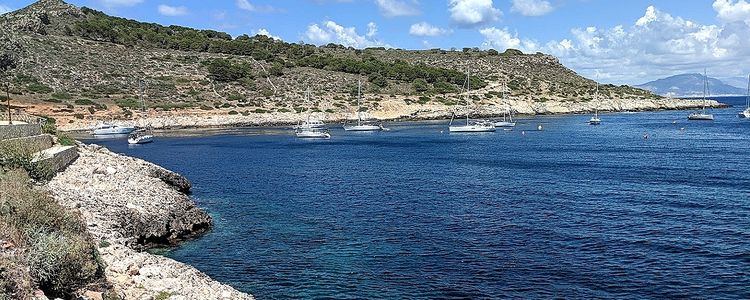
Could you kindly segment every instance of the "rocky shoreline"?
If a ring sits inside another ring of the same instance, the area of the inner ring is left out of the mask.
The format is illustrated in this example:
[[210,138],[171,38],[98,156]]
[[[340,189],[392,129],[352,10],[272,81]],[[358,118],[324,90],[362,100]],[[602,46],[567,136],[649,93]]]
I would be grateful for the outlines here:
[[48,183],[49,189],[60,204],[80,211],[106,265],[105,271],[107,280],[117,295],[124,299],[152,299],[158,295],[170,299],[254,299],[251,295],[240,292],[229,286],[217,282],[191,266],[167,258],[141,251],[154,246],[174,246],[180,241],[203,233],[211,228],[213,222],[206,212],[198,208],[188,195],[191,187],[189,181],[178,174],[142,160],[117,154],[96,145],[79,145],[80,157]]
[[[146,113],[136,113],[132,120],[116,120],[116,124],[149,127],[156,129],[183,129],[266,126],[286,126],[296,124],[308,116],[308,113],[283,112],[248,113],[242,114],[222,110],[214,111],[191,110],[169,111],[156,111],[152,110]],[[503,105],[498,104],[479,107],[471,113],[475,116],[487,118],[501,116],[510,108],[517,114],[523,116],[577,114],[588,113],[598,110],[602,112],[628,112],[695,109],[703,106],[703,101],[662,98],[660,99],[609,99],[597,101],[581,102],[550,101],[544,102],[537,102],[522,100],[511,100]],[[407,104],[403,101],[390,100],[381,102],[379,110],[363,113],[364,118],[383,121],[402,121],[437,120],[450,118],[454,113],[463,114],[467,111],[462,106],[449,106],[438,104]],[[338,113],[312,112],[313,116],[331,124],[344,122],[353,118],[353,113]],[[59,129],[66,131],[88,131],[93,124],[91,120],[71,120],[72,123],[59,124]],[[705,106],[713,108],[723,108],[729,106],[714,100],[708,100]]]

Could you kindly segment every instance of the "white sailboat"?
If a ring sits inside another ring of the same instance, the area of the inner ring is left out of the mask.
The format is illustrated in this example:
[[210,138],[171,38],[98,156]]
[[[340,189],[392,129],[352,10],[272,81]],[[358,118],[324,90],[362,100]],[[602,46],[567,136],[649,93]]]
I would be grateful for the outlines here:
[[145,129],[136,130],[128,136],[128,143],[131,144],[143,144],[150,143],[154,141],[154,136],[152,130],[149,128]]
[[385,129],[381,123],[377,125],[368,123],[363,121],[361,115],[361,109],[360,105],[361,95],[361,81],[358,81],[358,85],[357,108],[357,125],[344,125],[343,127],[345,131],[381,131]]
[[[308,114],[305,121],[295,127],[295,135],[299,138],[318,138],[327,139],[331,137],[329,130],[321,120],[312,117],[311,114]],[[310,93],[309,87],[305,94],[305,103],[309,103]]]
[[453,125],[455,114],[453,116],[449,125],[449,132],[454,132],[458,133],[463,132],[494,132],[496,131],[494,123],[489,121],[483,120],[470,120],[469,104],[470,84],[470,73],[467,69],[466,90],[465,99],[465,103],[467,111],[466,116],[466,121],[465,125]]
[[703,87],[703,107],[701,111],[697,112],[693,112],[688,116],[688,120],[703,121],[714,121],[714,116],[706,112],[706,96],[708,87],[707,76],[704,68]]
[[[589,124],[592,125],[600,125],[602,121],[601,120],[598,114],[598,109],[599,108],[595,107],[595,113],[589,121]],[[596,82],[596,89],[594,97],[595,104],[595,106],[597,101],[598,103],[598,88],[599,84],[600,83]]]
[[746,101],[746,109],[743,111],[739,113],[739,115],[741,118],[745,118],[750,119],[750,74],[748,77],[748,87]]
[[[495,127],[506,128],[510,128],[515,127],[516,123],[513,119],[512,112],[512,111],[509,105],[503,115],[503,119],[501,120],[497,120],[493,123]],[[505,99],[505,92],[507,88],[507,86],[504,82],[502,93],[502,99]]]

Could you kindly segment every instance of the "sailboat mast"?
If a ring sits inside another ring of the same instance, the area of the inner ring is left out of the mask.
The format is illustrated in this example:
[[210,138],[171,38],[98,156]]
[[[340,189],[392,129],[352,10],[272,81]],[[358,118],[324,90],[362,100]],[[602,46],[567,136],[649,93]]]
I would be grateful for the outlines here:
[[466,119],[466,124],[468,127],[469,123],[469,104],[470,84],[470,69],[471,68],[467,67],[467,80],[466,78],[467,86],[467,91],[465,96],[466,110],[467,108]]
[[358,122],[358,126],[361,126],[362,119],[361,118],[361,108],[360,104],[361,94],[361,80],[358,80],[358,88],[357,107],[357,112]]
[[746,100],[746,108],[750,109],[750,75],[748,75],[748,88]]
[[142,106],[141,108],[142,112],[145,112],[146,110],[144,95],[144,94],[143,79],[139,80],[139,98],[141,102]]
[[706,102],[706,96],[708,87],[708,83],[707,76],[706,68],[704,68],[704,75],[703,80],[704,80],[703,99],[703,110],[705,114]]

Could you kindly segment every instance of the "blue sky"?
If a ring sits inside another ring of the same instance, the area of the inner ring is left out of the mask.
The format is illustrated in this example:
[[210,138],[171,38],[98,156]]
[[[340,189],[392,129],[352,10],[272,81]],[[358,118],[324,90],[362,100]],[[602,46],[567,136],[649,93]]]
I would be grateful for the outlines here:
[[[714,77],[746,76],[750,70],[750,4],[744,0],[706,0],[702,1],[652,0],[350,0],[219,0],[212,1],[181,0],[68,0],[74,5],[92,7],[114,15],[167,25],[173,24],[224,31],[236,36],[243,33],[271,35],[289,42],[303,41],[316,44],[337,43],[358,48],[380,46],[409,49],[478,47],[485,49],[492,48],[502,51],[509,47],[529,52],[543,52],[557,56],[565,65],[590,78],[599,77],[601,81],[622,84],[638,84],[653,79],[688,72],[700,72],[705,66]],[[28,0],[0,0],[0,11],[20,8],[33,2]]]

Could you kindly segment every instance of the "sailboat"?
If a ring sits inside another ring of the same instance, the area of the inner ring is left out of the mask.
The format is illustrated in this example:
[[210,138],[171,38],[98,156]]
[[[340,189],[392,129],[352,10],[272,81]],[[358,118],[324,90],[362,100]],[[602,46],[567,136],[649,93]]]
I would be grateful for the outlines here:
[[[307,116],[305,121],[295,127],[295,135],[299,138],[318,138],[327,139],[331,137],[329,130],[327,128],[323,122],[311,116],[311,112]],[[309,103],[310,93],[309,87],[305,94],[305,103]]]
[[467,69],[466,90],[465,99],[465,103],[467,111],[466,116],[466,121],[465,125],[452,125],[453,121],[454,121],[455,113],[454,114],[449,125],[449,132],[494,132],[496,131],[494,123],[487,121],[479,120],[481,121],[474,121],[470,120],[469,105],[470,83],[470,73]]
[[150,143],[154,141],[154,136],[152,131],[150,127],[149,127],[145,129],[140,129],[135,131],[128,136],[128,143],[131,144],[143,144]]
[[739,115],[741,118],[745,118],[750,119],[750,74],[748,77],[748,88],[746,100],[746,109],[743,111],[739,113]]
[[[495,127],[507,128],[511,128],[515,126],[516,124],[513,119],[512,114],[511,108],[509,106],[505,112],[504,112],[502,120],[495,121],[494,124]],[[502,96],[504,100],[505,98],[505,91],[507,87],[506,87],[504,83]]]
[[361,109],[360,105],[361,95],[361,81],[358,81],[358,85],[357,108],[357,125],[344,125],[343,127],[345,131],[380,131],[385,129],[381,124],[376,125],[363,122],[361,115]]
[[[599,125],[601,124],[601,120],[599,117],[598,112],[598,108],[595,108],[595,112],[591,119],[589,120],[589,124],[592,125]],[[597,81],[596,85],[596,89],[594,97],[595,104],[595,106],[597,101],[598,103],[598,88],[599,84]]]
[[713,115],[706,112],[706,97],[708,85],[706,72],[704,68],[703,87],[703,106],[702,110],[703,111],[690,113],[687,120],[707,121],[711,121],[715,120]]

